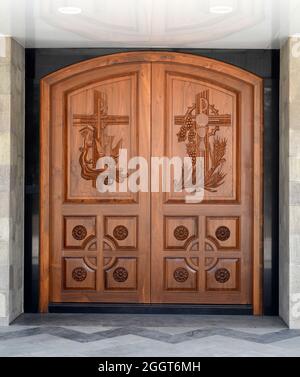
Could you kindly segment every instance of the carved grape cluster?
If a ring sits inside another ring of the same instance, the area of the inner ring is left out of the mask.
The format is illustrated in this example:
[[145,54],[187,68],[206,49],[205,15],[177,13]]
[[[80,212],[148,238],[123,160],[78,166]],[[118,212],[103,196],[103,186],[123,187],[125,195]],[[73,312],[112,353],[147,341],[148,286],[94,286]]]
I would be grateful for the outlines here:
[[187,127],[185,125],[183,126],[182,126],[177,134],[178,140],[180,142],[182,142],[186,140],[187,131]]
[[188,156],[192,158],[192,162],[194,166],[196,163],[196,159],[198,156],[198,148],[197,144],[195,140],[191,141],[193,142],[189,142],[186,146],[186,149]]
[[195,140],[194,139],[196,135],[194,128],[193,129],[194,123],[192,118],[189,114],[185,119],[184,123],[180,128],[179,132],[177,133],[178,141],[178,142],[182,142],[186,140],[188,134],[188,137],[189,141]]
[[189,131],[191,129],[193,125],[193,121],[191,116],[188,116],[186,119],[186,126]]
[[193,142],[195,140],[196,136],[196,132],[193,128],[192,130],[190,130],[188,134],[188,138],[189,142]]

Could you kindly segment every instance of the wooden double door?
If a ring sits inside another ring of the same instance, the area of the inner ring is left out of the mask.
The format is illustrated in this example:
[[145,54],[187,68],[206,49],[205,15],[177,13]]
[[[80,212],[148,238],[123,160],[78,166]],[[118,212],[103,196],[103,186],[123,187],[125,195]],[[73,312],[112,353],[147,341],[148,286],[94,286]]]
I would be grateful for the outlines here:
[[[41,241],[40,249],[41,279],[41,310],[45,311],[49,302],[175,303],[224,304],[253,304],[255,313],[260,313],[261,209],[261,80],[252,74],[216,61],[184,54],[139,52],[113,55],[91,60],[68,67],[44,78],[41,85]],[[200,156],[204,158],[204,200],[199,203],[186,202],[186,192],[177,192],[173,188],[168,192],[151,192],[151,157],[169,157]],[[127,158],[141,156],[148,162],[149,188],[140,192],[98,192],[97,183],[99,157],[110,156],[118,162],[120,147],[127,150]]]

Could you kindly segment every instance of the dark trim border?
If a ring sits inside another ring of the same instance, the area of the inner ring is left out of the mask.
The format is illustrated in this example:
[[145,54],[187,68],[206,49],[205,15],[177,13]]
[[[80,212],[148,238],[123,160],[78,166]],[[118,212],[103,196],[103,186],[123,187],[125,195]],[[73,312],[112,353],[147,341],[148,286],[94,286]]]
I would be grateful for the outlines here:
[[130,304],[126,303],[122,304],[92,303],[50,303],[48,309],[50,313],[104,313],[127,314],[167,314],[214,315],[252,315],[253,311],[252,305],[194,305],[172,304]]

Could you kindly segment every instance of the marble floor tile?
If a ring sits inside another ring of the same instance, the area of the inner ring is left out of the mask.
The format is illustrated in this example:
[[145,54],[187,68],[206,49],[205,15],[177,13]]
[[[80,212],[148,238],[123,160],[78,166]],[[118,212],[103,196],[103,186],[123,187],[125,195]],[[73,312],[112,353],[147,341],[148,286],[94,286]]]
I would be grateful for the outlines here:
[[233,316],[169,315],[93,314],[26,314],[19,317],[10,327],[0,327],[0,356],[98,356],[119,356],[128,357],[141,356],[145,357],[190,356],[232,356],[236,357],[251,356],[300,356],[300,331],[288,329],[278,317]]

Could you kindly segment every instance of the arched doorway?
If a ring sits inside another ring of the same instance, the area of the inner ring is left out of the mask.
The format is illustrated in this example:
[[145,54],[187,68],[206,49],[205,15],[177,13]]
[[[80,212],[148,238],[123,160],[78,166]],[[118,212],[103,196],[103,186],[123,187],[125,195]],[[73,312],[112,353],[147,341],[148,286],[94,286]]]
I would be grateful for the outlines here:
[[[114,302],[228,304],[252,304],[255,315],[261,313],[261,271],[262,167],[262,80],[256,76],[233,66],[210,59],[190,55],[165,52],[134,52],[111,55],[86,61],[55,72],[42,80],[41,115],[41,243],[40,247],[41,267],[41,311],[47,311],[49,302]],[[97,160],[102,151],[104,155],[114,156],[120,145],[128,151],[129,157],[140,156],[150,162],[151,157],[198,156],[204,157],[205,183],[205,198],[201,203],[186,203],[181,192],[138,192],[99,193],[96,188]]]

